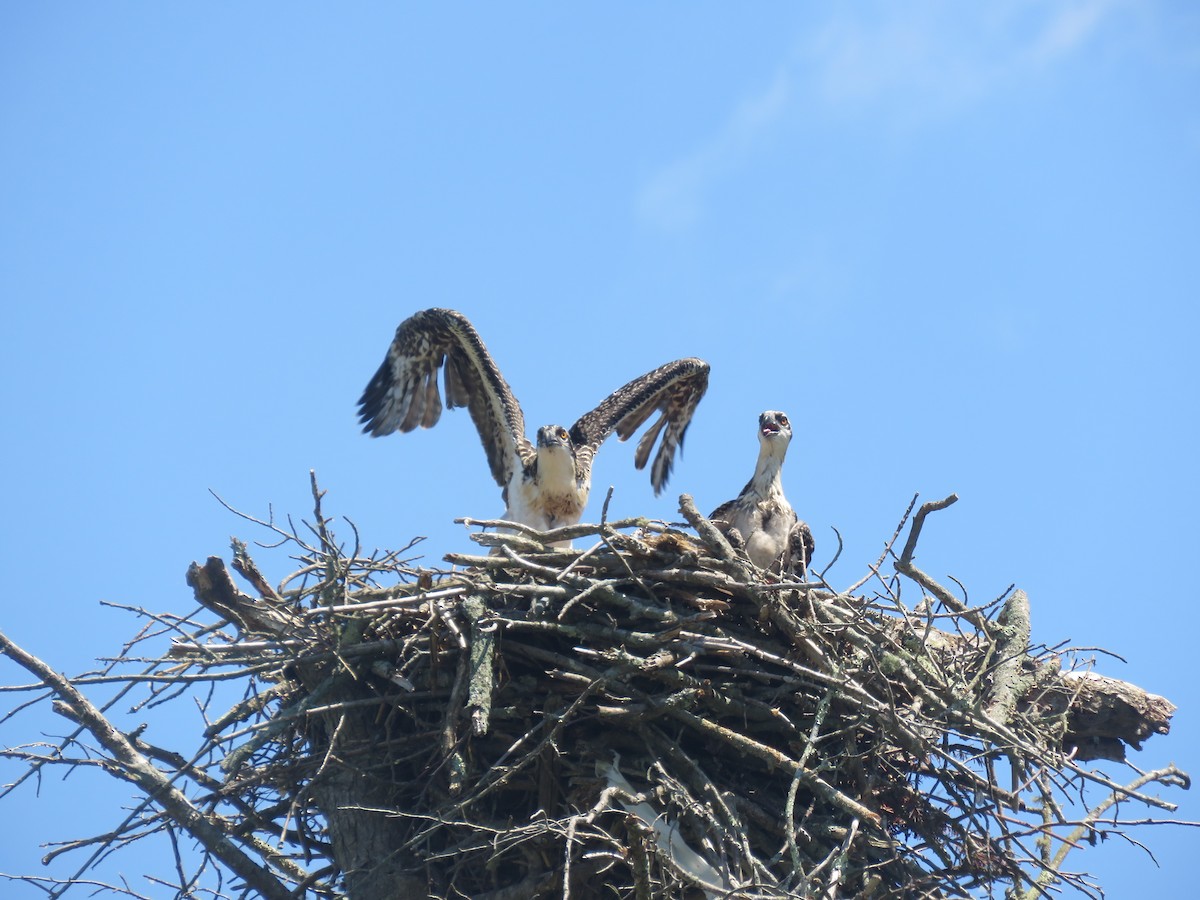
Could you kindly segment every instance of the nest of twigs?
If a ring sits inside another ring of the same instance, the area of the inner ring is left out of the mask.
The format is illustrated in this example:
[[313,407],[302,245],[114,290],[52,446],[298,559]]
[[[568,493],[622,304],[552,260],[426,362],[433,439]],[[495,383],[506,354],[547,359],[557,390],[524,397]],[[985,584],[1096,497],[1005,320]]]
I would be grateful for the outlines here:
[[[915,602],[901,602],[899,576],[876,577],[873,594],[831,589],[819,576],[788,582],[755,569],[681,499],[694,532],[643,521],[581,526],[552,535],[475,533],[491,552],[448,555],[452,570],[427,570],[393,555],[366,555],[337,543],[317,499],[316,541],[302,545],[302,568],[279,588],[269,586],[240,544],[233,566],[257,588],[258,598],[239,592],[215,557],[189,574],[200,601],[239,625],[240,637],[222,650],[225,660],[256,658],[258,691],[209,730],[225,749],[226,795],[255,814],[262,831],[280,827],[296,858],[321,861],[307,888],[332,896],[385,867],[399,897],[934,897],[1004,893],[1031,897],[1086,881],[1063,870],[1062,853],[1096,831],[1078,804],[1089,784],[1136,798],[1138,785],[1119,788],[1083,767],[1073,711],[1086,678],[1064,678],[1060,656],[1028,645],[1028,604],[1020,590],[969,610],[911,565],[924,507],[895,563],[919,588]],[[341,832],[351,828],[383,839],[353,843]],[[199,658],[198,645],[181,643],[175,654]],[[553,549],[547,541],[571,537],[574,549]]]

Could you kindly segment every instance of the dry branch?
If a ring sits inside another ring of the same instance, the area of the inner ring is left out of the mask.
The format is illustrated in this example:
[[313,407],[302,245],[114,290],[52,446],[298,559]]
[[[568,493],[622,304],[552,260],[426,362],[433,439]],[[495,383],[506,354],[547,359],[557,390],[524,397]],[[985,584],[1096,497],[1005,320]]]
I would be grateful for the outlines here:
[[[911,563],[926,518],[954,497],[918,509],[896,567],[931,596],[912,610],[881,580],[882,593],[835,592],[824,581],[783,583],[754,568],[682,497],[681,510],[697,534],[638,519],[553,533],[474,534],[492,553],[452,555],[450,571],[414,568],[397,553],[346,552],[336,539],[314,479],[314,521],[301,532],[263,523],[294,550],[299,568],[272,586],[239,540],[230,563],[254,592],[242,592],[218,557],[189,568],[195,600],[234,630],[187,620],[163,623],[173,645],[127,681],[160,692],[185,689],[235,673],[248,684],[244,698],[206,718],[203,752],[188,759],[117,733],[101,742],[112,764],[133,779],[176,828],[200,840],[208,860],[234,872],[261,896],[442,897],[591,897],[700,897],[953,897],[1005,890],[1030,898],[1085,883],[1062,868],[1065,857],[1095,833],[1127,827],[1105,816],[1136,804],[1173,810],[1147,787],[1187,787],[1186,775],[1170,766],[1120,785],[1084,764],[1091,759],[1120,760],[1153,733],[1167,733],[1174,706],[1136,686],[1102,677],[1032,645],[1030,599],[1017,590],[989,609],[969,608]],[[72,685],[32,661],[30,670],[95,734],[105,718]],[[49,753],[22,751],[35,766],[64,755],[62,746]],[[134,839],[135,821],[107,840],[109,845]],[[568,537],[585,545],[580,551],[547,547]],[[1085,808],[1078,799],[1099,790],[1104,798]]]
[[264,865],[257,862],[240,847],[227,830],[220,828],[188,799],[136,746],[136,739],[117,730],[101,712],[65,678],[0,633],[0,652],[26,669],[56,694],[73,720],[84,726],[108,752],[115,768],[113,773],[134,783],[146,796],[151,798],[176,822],[204,845],[207,851],[264,897],[285,900],[291,895],[282,882]]

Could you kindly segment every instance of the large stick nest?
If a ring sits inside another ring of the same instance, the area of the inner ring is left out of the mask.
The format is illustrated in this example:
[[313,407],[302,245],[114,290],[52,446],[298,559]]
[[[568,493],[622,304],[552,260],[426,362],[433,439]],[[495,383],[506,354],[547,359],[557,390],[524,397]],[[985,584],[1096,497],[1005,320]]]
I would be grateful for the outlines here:
[[[755,569],[681,499],[696,534],[645,521],[583,526],[550,535],[475,533],[491,553],[449,556],[450,570],[422,569],[394,554],[364,554],[335,540],[318,502],[312,542],[290,531],[302,567],[276,589],[237,543],[233,565],[256,589],[254,598],[238,589],[217,557],[193,566],[188,577],[201,603],[238,625],[238,637],[179,642],[172,654],[209,666],[253,663],[260,689],[209,730],[224,748],[225,796],[249,811],[248,826],[279,836],[340,871],[312,888],[334,894],[355,871],[387,865],[401,895],[451,897],[698,897],[1038,895],[1088,883],[1062,866],[1066,850],[1119,825],[1104,818],[1118,798],[1170,806],[1139,791],[1148,781],[1187,785],[1173,766],[1120,786],[1082,764],[1083,759],[1122,759],[1125,747],[1167,729],[1173,706],[1130,685],[1068,670],[1062,654],[1029,645],[1029,601],[1016,590],[981,608],[969,608],[914,567],[911,556],[924,515],[950,501],[921,508],[902,554],[886,553],[918,594],[901,600],[901,578],[871,566],[874,591],[833,590],[819,577],[786,583]],[[345,828],[386,830],[387,859],[347,858]],[[572,537],[575,549],[550,549],[549,540]]]

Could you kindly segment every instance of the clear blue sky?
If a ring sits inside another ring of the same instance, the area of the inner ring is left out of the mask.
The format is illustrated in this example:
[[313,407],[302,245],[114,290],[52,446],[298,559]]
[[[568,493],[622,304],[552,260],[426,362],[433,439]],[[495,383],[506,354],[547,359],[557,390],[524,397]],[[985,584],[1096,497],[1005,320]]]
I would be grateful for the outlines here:
[[[423,534],[429,562],[470,545],[453,516],[491,517],[503,509],[466,413],[447,414],[433,431],[372,441],[358,433],[354,405],[401,319],[428,305],[456,307],[472,318],[523,403],[529,425],[572,420],[625,380],[680,355],[707,358],[713,374],[667,494],[655,500],[627,445],[607,444],[597,460],[592,518],[611,483],[614,513],[673,517],[679,490],[709,509],[734,494],[751,474],[758,411],[783,408],[799,423],[784,476],[789,497],[816,532],[820,565],[841,531],[846,551],[830,579],[848,586],[877,555],[913,493],[963,498],[929,523],[919,560],[935,576],[959,578],[980,602],[1016,583],[1031,595],[1036,639],[1117,651],[1099,669],[1168,696],[1180,706],[1172,735],[1150,739],[1139,765],[1175,763],[1199,773],[1195,524],[1200,254],[1200,8],[1191,3],[1094,1],[947,3],[725,4],[419,6],[403,4],[4,4],[0,10],[0,293],[4,302],[5,633],[65,672],[115,651],[137,624],[99,600],[185,613],[193,603],[182,578],[189,561],[227,552],[227,536],[260,537],[218,505],[209,489],[252,514],[309,516],[309,468],[371,545],[396,546]],[[113,827],[124,791],[78,775],[25,792],[0,818],[0,872],[36,870],[40,843]],[[1194,887],[1196,831],[1143,831],[1163,867],[1116,841],[1074,857],[1118,898],[1181,896]],[[64,724],[31,715],[0,725],[4,743]],[[117,865],[134,878],[154,864],[132,853]],[[283,554],[259,553],[273,578],[288,571]],[[1182,817],[1200,818],[1198,803],[1178,791]]]

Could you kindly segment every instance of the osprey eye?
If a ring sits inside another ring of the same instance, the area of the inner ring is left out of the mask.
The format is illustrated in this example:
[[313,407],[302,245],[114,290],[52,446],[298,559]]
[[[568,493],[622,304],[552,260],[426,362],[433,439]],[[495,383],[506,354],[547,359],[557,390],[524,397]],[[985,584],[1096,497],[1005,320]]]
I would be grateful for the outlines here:
[[564,429],[560,428],[558,431],[558,438],[565,440],[568,436],[568,432]]
[[780,421],[782,425],[787,426],[789,423],[788,416],[780,414]]

